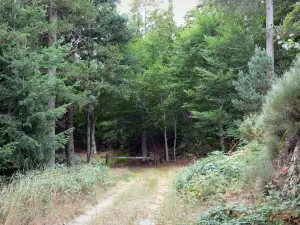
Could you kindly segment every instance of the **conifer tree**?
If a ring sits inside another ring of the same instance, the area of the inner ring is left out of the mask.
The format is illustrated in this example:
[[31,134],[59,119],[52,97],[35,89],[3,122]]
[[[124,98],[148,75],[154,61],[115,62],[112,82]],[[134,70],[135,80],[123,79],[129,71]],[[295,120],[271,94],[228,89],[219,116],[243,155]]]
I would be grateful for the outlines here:
[[247,114],[254,113],[259,111],[264,100],[264,98],[271,86],[271,82],[267,75],[270,67],[272,64],[272,58],[268,55],[266,51],[258,47],[256,47],[254,54],[248,64],[248,73],[245,73],[242,71],[239,72],[237,81],[234,81],[233,84],[238,93],[238,98],[233,100],[233,104],[238,110],[242,111]]

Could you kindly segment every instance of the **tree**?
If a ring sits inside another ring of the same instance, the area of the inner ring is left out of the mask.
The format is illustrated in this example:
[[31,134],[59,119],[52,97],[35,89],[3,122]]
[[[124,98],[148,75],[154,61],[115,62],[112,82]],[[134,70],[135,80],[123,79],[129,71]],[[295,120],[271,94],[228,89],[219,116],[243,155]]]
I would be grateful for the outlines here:
[[266,39],[266,49],[268,56],[270,56],[272,59],[272,63],[269,70],[268,77],[271,80],[274,73],[274,11],[273,0],[266,0],[266,32],[267,30]]
[[[48,39],[48,46],[51,47],[57,42],[57,9],[56,0],[50,0],[49,7],[49,20],[51,28]],[[49,77],[50,82],[54,83],[56,71],[56,68],[54,67],[48,69]],[[49,166],[54,167],[55,165],[55,150],[57,149],[53,149],[52,156],[52,157],[49,162]],[[55,96],[53,96],[51,100],[49,102],[49,108],[50,110],[54,110],[55,108]],[[53,121],[53,123],[52,128],[50,133],[54,136],[55,134],[55,121]]]
[[131,26],[134,28],[136,36],[139,37],[144,35],[148,33],[152,25],[150,24],[152,23],[151,14],[156,11],[158,11],[158,8],[159,0],[133,0],[131,4],[131,18],[130,23],[131,21]]
[[233,81],[233,84],[238,94],[238,99],[233,99],[233,104],[238,110],[242,111],[246,114],[254,113],[258,112],[261,108],[262,104],[267,93],[271,86],[271,82],[267,75],[269,69],[272,64],[272,59],[266,52],[266,51],[257,47],[252,58],[251,59],[248,64],[248,73],[245,73],[242,71],[239,72],[237,81]]
[[39,35],[44,35],[48,32],[42,29],[47,26],[46,12],[43,7],[37,2],[27,3],[23,1],[1,1],[1,25],[2,29],[0,50],[1,48],[1,75],[0,82],[1,96],[0,101],[1,123],[1,135],[0,148],[6,153],[4,165],[8,169],[16,168],[21,169],[28,169],[40,167],[45,167],[53,157],[53,150],[62,146],[66,141],[65,137],[66,133],[50,134],[53,122],[62,116],[65,111],[66,106],[60,106],[53,110],[49,110],[48,103],[54,95],[61,97],[65,94],[66,89],[61,79],[56,79],[50,82],[46,75],[48,68],[62,68],[64,59],[68,53],[70,47],[56,45],[49,47],[42,47]]

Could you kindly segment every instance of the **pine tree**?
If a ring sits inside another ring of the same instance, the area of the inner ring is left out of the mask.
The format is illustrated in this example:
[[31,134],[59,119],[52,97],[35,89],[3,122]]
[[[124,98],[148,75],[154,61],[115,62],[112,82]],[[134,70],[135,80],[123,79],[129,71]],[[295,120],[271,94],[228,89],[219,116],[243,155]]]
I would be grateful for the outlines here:
[[252,58],[251,59],[248,64],[248,74],[241,71],[238,75],[237,81],[234,81],[233,84],[238,94],[238,98],[233,100],[233,104],[238,110],[242,111],[247,114],[254,113],[259,111],[264,100],[264,98],[271,86],[271,82],[267,75],[269,69],[272,64],[272,58],[267,55],[266,51],[258,47],[257,47]]

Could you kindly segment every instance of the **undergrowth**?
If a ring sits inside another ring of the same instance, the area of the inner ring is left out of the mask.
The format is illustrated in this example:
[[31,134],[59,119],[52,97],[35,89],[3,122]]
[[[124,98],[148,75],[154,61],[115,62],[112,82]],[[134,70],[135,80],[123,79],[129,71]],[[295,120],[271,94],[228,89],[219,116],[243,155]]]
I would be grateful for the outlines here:
[[232,156],[228,156],[218,151],[213,153],[206,158],[202,159],[195,164],[187,168],[181,173],[180,173],[175,181],[175,187],[183,199],[187,200],[187,205],[191,200],[199,204],[206,205],[209,211],[194,220],[195,224],[203,225],[207,224],[211,225],[224,224],[300,224],[300,208],[300,198],[291,201],[280,198],[279,192],[275,191],[274,186],[271,182],[273,172],[271,162],[271,157],[269,151],[255,151],[262,148],[258,143],[251,143],[255,145],[247,145],[247,150],[242,150],[237,152]]
[[0,191],[0,223],[7,224],[26,224],[31,223],[37,220],[46,222],[59,216],[61,207],[65,207],[64,213],[69,214],[71,210],[70,207],[75,204],[81,206],[83,199],[92,203],[99,191],[103,191],[108,187],[113,184],[113,180],[108,173],[108,168],[100,164],[96,166],[87,165],[78,167],[68,168],[47,169],[43,171],[32,171],[25,174],[16,174],[8,185],[3,187]]
[[181,173],[179,175],[175,181],[175,188],[189,200],[198,199],[204,200],[216,194],[224,192],[229,185],[233,182],[238,182],[238,181],[242,174],[241,168],[245,167],[245,160],[235,160],[235,158],[229,157],[223,154],[222,152],[218,151],[211,153],[209,157],[202,159],[192,166],[187,168]]
[[292,201],[284,201],[271,195],[267,199],[264,203],[256,205],[245,205],[241,204],[233,205],[226,205],[216,206],[212,208],[209,212],[203,215],[198,218],[196,224],[203,225],[207,225],[228,224],[226,225],[252,224],[256,225],[257,224],[286,224],[290,225],[295,224],[299,224],[300,222],[299,215],[300,217],[300,210],[299,206],[300,202],[300,198],[295,199]]

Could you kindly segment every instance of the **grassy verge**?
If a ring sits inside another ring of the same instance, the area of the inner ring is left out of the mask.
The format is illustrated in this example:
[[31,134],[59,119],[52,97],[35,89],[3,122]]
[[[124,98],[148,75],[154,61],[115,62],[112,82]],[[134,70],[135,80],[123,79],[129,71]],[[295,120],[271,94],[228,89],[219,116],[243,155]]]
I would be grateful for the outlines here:
[[8,185],[3,187],[0,191],[0,224],[16,224],[20,225],[25,224],[39,224],[39,221],[43,221],[43,224],[51,224],[58,221],[64,222],[73,217],[78,213],[82,212],[85,206],[95,204],[97,199],[97,195],[106,191],[109,186],[113,185],[114,182],[108,173],[108,168],[100,164],[96,166],[91,166],[87,165],[73,168],[67,168],[47,169],[43,171],[34,171],[30,172],[25,175],[17,174]]
[[180,173],[174,183],[174,189],[165,200],[160,215],[159,220],[161,224],[241,224],[300,224],[300,199],[285,200],[281,198],[279,193],[270,184],[272,176],[272,171],[270,171],[268,155],[260,151],[255,152],[243,150],[238,152],[232,156],[227,156],[219,152],[215,152],[208,157],[187,168]]

